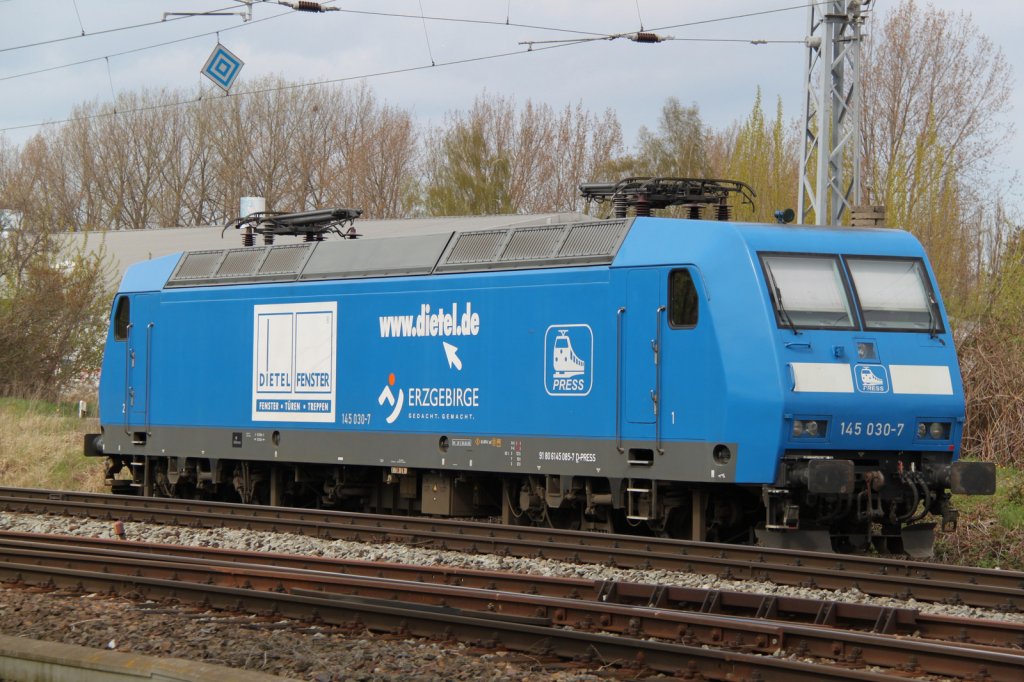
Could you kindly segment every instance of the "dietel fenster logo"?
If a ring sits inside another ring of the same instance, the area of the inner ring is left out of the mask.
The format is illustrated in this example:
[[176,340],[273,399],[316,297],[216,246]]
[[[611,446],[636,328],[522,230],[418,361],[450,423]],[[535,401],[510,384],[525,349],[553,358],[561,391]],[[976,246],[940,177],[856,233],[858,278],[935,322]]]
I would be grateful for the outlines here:
[[337,305],[335,301],[254,305],[252,408],[252,421],[334,422],[336,413],[337,341]]
[[544,374],[545,389],[549,396],[585,396],[589,394],[593,381],[593,332],[588,324],[564,324],[548,326],[545,339]]
[[886,368],[882,365],[856,365],[855,370],[856,384],[859,391],[866,393],[888,393],[889,389],[889,382]]

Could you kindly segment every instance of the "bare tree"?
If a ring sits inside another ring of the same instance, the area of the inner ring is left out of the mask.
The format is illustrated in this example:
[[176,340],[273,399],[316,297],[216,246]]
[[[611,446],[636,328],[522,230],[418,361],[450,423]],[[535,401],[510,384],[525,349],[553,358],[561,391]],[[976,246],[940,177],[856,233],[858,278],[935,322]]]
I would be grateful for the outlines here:
[[577,189],[580,182],[592,179],[610,158],[621,151],[621,128],[611,111],[601,117],[585,112],[580,104],[557,113],[548,105],[537,105],[528,101],[519,109],[513,100],[485,94],[478,98],[469,112],[450,113],[445,127],[434,129],[427,140],[425,164],[426,208],[428,213],[519,212],[540,212],[578,209],[581,205]]
[[709,177],[708,149],[707,144],[708,132],[700,116],[699,108],[696,103],[688,107],[684,106],[674,97],[669,97],[662,108],[657,132],[644,127],[638,131],[637,154],[620,157],[608,166],[608,171],[619,176]]
[[370,89],[364,86],[353,92],[338,91],[333,98],[334,105],[339,113],[333,133],[335,144],[333,156],[337,158],[336,173],[329,185],[345,204],[363,208],[367,217],[403,217],[411,214],[416,197],[418,151],[417,147],[418,135],[409,112],[387,105],[380,105]]
[[968,15],[921,7],[912,0],[904,0],[876,26],[864,57],[863,88],[864,175],[869,202],[886,204],[889,221],[915,233],[927,248],[946,301],[954,316],[967,402],[967,421],[964,432],[965,453],[1008,464],[1018,459],[1015,435],[1024,430],[1024,412],[1018,399],[1024,318],[1021,314],[1022,279],[1020,226],[1006,216],[991,172],[995,161],[1014,130],[1007,116],[1014,84],[1012,71],[1001,50],[980,32]]
[[50,179],[60,180],[54,173],[49,147],[41,134],[35,136],[17,153],[0,138],[0,205],[5,211],[0,240],[0,395],[25,394],[54,397],[84,372],[97,368],[108,301],[103,253],[88,255],[64,251],[56,234],[63,229],[51,219],[61,212],[62,199],[49,202],[58,192],[51,192]]
[[905,0],[878,23],[864,53],[862,136],[864,147],[863,175],[869,203],[887,205],[889,220],[918,234],[937,260],[936,268],[945,288],[962,301],[978,274],[971,269],[985,259],[978,249],[985,243],[979,234],[987,228],[973,219],[990,179],[991,164],[1014,131],[1007,118],[1014,75],[1001,50],[982,34],[967,14],[920,7],[914,0]]

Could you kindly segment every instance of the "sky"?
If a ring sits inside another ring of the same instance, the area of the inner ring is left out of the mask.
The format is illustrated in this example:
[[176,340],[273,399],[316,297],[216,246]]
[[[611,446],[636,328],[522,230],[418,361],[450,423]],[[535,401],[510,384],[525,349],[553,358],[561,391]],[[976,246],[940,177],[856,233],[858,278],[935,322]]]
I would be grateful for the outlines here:
[[[244,62],[231,92],[244,91],[253,80],[273,73],[291,81],[335,81],[355,86],[365,81],[382,101],[409,110],[422,125],[441,125],[447,111],[468,109],[483,92],[562,107],[579,103],[594,114],[613,109],[622,125],[626,144],[632,144],[640,127],[656,128],[662,105],[669,96],[699,107],[705,123],[721,128],[747,117],[759,86],[769,115],[780,97],[787,117],[797,121],[803,112],[808,14],[806,0],[339,0],[324,4],[342,10],[319,14],[296,12],[274,2],[252,2],[250,22],[238,16],[163,17],[165,12],[245,12],[245,3],[217,0],[0,0],[0,135],[19,144],[39,130],[33,124],[67,119],[75,105],[89,100],[110,101],[113,93],[145,87],[192,90],[199,84],[212,85],[199,73],[218,41]],[[1024,3],[1019,0],[931,0],[934,8],[969,12],[979,29],[1001,48],[1014,69],[1016,82],[1011,122],[1024,113],[1024,40]],[[642,29],[677,39],[655,44],[603,39],[567,45],[547,41],[606,36],[633,32]],[[1007,178],[1024,170],[1024,130],[1019,130],[1000,162]],[[872,14],[881,15],[896,6],[900,0],[874,0]]]

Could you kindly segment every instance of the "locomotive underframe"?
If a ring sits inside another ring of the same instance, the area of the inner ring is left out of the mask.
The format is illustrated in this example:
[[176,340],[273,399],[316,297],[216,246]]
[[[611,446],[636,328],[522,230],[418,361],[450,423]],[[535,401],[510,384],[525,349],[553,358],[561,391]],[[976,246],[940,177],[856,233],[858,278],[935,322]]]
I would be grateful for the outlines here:
[[514,476],[492,472],[460,472],[357,465],[329,465],[181,457],[112,454],[107,457],[106,481],[114,493],[285,506],[332,508],[346,511],[502,519],[505,524],[546,526],[560,528],[650,534],[728,542],[753,541],[752,528],[760,512],[759,486],[733,486],[711,490],[692,483],[646,479],[620,479],[552,474]]
[[[654,466],[632,465],[610,477],[574,474],[441,469],[403,464],[375,465],[241,459],[222,457],[102,453],[102,441],[93,445],[91,454],[108,456],[107,479],[113,492],[397,514],[499,518],[505,523],[661,535],[680,538],[730,542],[759,542],[771,546],[847,551],[875,549],[923,556],[931,552],[935,524],[922,522],[929,513],[937,516],[944,530],[955,528],[957,517],[948,492],[983,493],[991,474],[979,463],[952,463],[951,452],[843,453],[787,452],[773,485],[710,485],[660,478]],[[133,438],[134,450],[156,449],[157,440]],[[636,448],[622,457],[638,458]]]
[[958,513],[951,503],[950,491],[962,494],[991,494],[994,490],[994,469],[991,464],[972,462],[953,462],[952,452],[838,452],[818,453],[799,451],[787,453],[781,461],[775,485],[764,487],[762,496],[766,513],[764,525],[758,529],[758,540],[764,545],[833,551],[862,551],[872,546],[878,551],[924,557],[932,554],[936,522],[924,522],[928,515],[935,515],[943,532],[956,529]]

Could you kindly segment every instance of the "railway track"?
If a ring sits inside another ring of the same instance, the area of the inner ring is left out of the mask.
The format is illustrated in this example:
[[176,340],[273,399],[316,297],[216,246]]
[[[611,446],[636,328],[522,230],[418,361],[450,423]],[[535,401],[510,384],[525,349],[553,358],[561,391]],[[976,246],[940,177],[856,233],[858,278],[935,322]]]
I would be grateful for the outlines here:
[[[941,675],[948,678],[1013,682],[1024,676],[1024,656],[1020,652],[955,642],[939,642],[894,636],[896,623],[912,614],[892,612],[877,615],[872,632],[856,631],[820,623],[805,625],[786,618],[806,609],[796,605],[754,616],[686,609],[653,586],[642,586],[634,595],[621,583],[584,585],[587,581],[509,577],[502,574],[448,569],[436,570],[408,567],[403,579],[391,578],[393,566],[364,562],[311,560],[281,555],[113,542],[84,538],[4,534],[0,539],[0,577],[9,582],[94,592],[128,592],[149,599],[171,599],[226,609],[324,621],[331,624],[421,636],[442,635],[478,645],[548,653],[575,658],[590,656],[675,674],[698,673],[712,679],[889,679],[893,676]],[[1004,629],[1003,637],[1021,636],[1020,628]],[[473,582],[490,581],[487,587],[469,586]],[[637,597],[648,590],[648,604]],[[733,603],[719,594],[718,603]],[[846,613],[842,621],[857,620]]]
[[[220,562],[230,568],[242,565],[334,574],[415,583],[425,587],[439,585],[530,596],[538,595],[599,603],[646,607],[666,611],[718,615],[813,626],[823,626],[850,631],[902,636],[1014,650],[1024,654],[1024,624],[930,614],[911,609],[774,595],[617,581],[603,581],[457,568],[252,552],[225,549],[124,541],[67,536],[56,536],[0,531],[0,551],[16,555],[19,548],[39,549],[41,544],[68,548],[77,553],[142,559],[149,555]],[[675,637],[679,631],[636,623],[616,631],[634,631],[644,636]],[[573,616],[563,608],[553,610],[553,623],[572,626]],[[517,612],[529,616],[537,610],[514,601],[505,607],[505,612]],[[618,627],[607,618],[609,630]]]
[[415,517],[399,517],[317,510],[265,507],[171,499],[24,489],[0,488],[0,509],[13,512],[61,514],[100,519],[158,523],[211,528],[235,528],[299,534],[326,539],[405,543],[436,549],[554,559],[631,568],[669,570],[713,575],[728,579],[765,581],[783,585],[843,590],[854,588],[866,594],[908,600],[965,605],[1014,612],[1024,610],[1024,573],[901,560],[885,557],[842,555],[630,536]]

